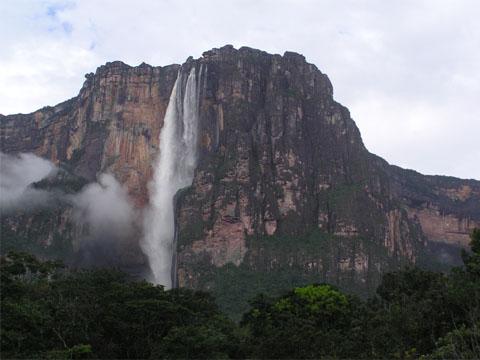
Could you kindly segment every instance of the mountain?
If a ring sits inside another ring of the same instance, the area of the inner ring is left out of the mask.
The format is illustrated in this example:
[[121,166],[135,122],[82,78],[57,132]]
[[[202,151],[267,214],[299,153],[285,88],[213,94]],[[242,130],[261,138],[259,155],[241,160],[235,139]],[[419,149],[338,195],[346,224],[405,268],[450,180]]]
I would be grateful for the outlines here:
[[[103,173],[111,173],[127,190],[129,198],[139,212],[149,206],[149,188],[160,146],[160,136],[171,93],[179,73],[187,76],[193,68],[198,80],[198,157],[192,184],[175,195],[175,247],[172,271],[175,285],[214,291],[225,311],[236,313],[245,308],[247,298],[261,291],[277,294],[286,288],[310,282],[328,282],[363,295],[374,290],[382,272],[410,264],[434,267],[456,264],[460,247],[466,247],[471,229],[480,226],[480,181],[441,176],[427,176],[391,165],[365,148],[358,130],[347,109],[333,100],[333,89],[328,77],[298,54],[287,52],[282,56],[244,47],[236,50],[231,45],[205,52],[199,59],[190,58],[182,65],[155,67],[145,64],[135,67],[119,62],[108,63],[89,74],[78,96],[53,107],[46,107],[30,114],[0,115],[1,151],[6,154],[31,153],[50,160],[62,169],[60,178],[35,184],[36,188],[60,187],[65,193],[74,193]],[[2,214],[2,252],[12,248],[28,249],[44,256],[59,256],[74,264],[119,266],[139,276],[148,276],[148,260],[140,246],[143,231],[140,226],[120,241],[115,238],[88,244],[81,241],[85,229],[76,224],[71,204],[61,202],[35,211],[20,210]]]

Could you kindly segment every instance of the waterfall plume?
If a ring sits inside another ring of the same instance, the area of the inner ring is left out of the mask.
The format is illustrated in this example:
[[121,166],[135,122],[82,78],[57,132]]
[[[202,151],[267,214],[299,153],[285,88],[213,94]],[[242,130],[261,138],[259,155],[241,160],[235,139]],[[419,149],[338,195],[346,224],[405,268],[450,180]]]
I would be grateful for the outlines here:
[[[154,165],[154,175],[150,187],[150,206],[145,217],[144,230],[144,238],[142,244],[143,251],[147,255],[154,282],[163,285],[169,289],[172,285],[171,272],[174,241],[174,197],[177,191],[191,184],[193,179],[197,155],[198,120],[199,108],[199,88],[195,68],[192,68],[184,85],[184,75],[180,70],[172,90],[164,119],[164,123],[160,135],[160,153]],[[201,77],[202,68],[200,68],[199,77]]]

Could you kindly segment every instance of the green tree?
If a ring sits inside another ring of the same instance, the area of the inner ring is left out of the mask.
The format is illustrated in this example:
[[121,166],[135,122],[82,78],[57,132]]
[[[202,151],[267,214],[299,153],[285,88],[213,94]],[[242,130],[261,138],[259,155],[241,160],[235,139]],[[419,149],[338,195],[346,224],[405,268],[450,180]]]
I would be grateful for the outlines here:
[[471,234],[470,253],[464,251],[462,255],[464,262],[464,267],[454,269],[449,279],[449,293],[457,307],[461,309],[460,316],[451,323],[451,331],[437,340],[437,347],[428,358],[431,359],[442,359],[446,358],[457,359],[480,359],[480,229],[474,229]]
[[356,325],[354,319],[360,303],[357,299],[343,294],[330,285],[311,285],[303,287],[296,288],[284,296],[274,299],[259,295],[251,304],[253,308],[243,318],[242,325],[249,329],[252,346],[250,350],[253,356],[258,356],[262,358],[308,358],[331,357],[358,357],[355,347],[349,334],[355,329]]
[[10,254],[1,258],[2,296],[1,310],[2,314],[1,330],[2,358],[155,358],[159,355],[166,358],[184,357],[189,358],[238,357],[241,342],[236,325],[220,313],[213,298],[209,294],[183,289],[166,291],[161,287],[142,281],[132,281],[127,275],[114,270],[62,271],[58,263],[42,262],[27,254]]
[[[451,299],[448,290],[448,278],[443,274],[426,271],[414,268],[386,274],[377,290],[380,306],[378,310],[385,322],[385,335],[395,340],[389,342],[390,348],[389,355],[403,357],[409,354],[428,354],[434,349],[436,339],[444,335],[451,329],[452,323],[459,315],[461,311]],[[385,341],[384,337],[379,341]]]

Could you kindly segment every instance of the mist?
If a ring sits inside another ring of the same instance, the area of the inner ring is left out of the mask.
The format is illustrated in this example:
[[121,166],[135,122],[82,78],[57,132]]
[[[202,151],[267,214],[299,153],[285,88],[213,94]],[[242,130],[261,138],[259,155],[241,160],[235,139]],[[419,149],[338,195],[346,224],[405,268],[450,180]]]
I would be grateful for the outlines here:
[[127,191],[111,174],[100,174],[97,181],[86,185],[76,194],[67,194],[60,188],[38,189],[33,184],[47,178],[54,178],[60,171],[58,167],[48,160],[39,157],[31,153],[24,153],[17,155],[12,155],[0,153],[0,206],[1,214],[7,216],[12,215],[18,211],[31,213],[41,210],[60,206],[66,209],[71,208],[72,214],[71,222],[74,226],[75,238],[77,250],[75,255],[74,264],[81,266],[114,266],[121,262],[120,258],[126,247],[132,247],[129,253],[135,252],[135,243],[132,239],[138,238],[141,231],[137,225],[138,219],[138,213],[131,204]]
[[116,180],[111,174],[101,174],[97,183],[92,183],[86,186],[80,193],[73,196],[72,199],[74,205],[76,222],[88,225],[92,233],[100,234],[103,233],[117,233],[120,237],[129,232],[131,228],[131,223],[135,217],[133,209],[129,201],[127,192]]
[[113,266],[122,261],[118,258],[122,252],[118,251],[121,247],[128,246],[137,231],[136,225],[137,215],[129,200],[127,192],[111,174],[103,174],[99,176],[98,182],[89,184],[79,193],[70,197],[74,211],[74,222],[81,231],[79,256],[77,262],[83,266]]
[[58,169],[54,164],[47,160],[30,153],[23,153],[16,155],[8,155],[0,152],[0,210],[4,213],[8,213],[20,209],[27,211],[43,206],[47,206],[51,199],[51,195],[48,191],[33,188],[32,184],[48,177],[55,175]]

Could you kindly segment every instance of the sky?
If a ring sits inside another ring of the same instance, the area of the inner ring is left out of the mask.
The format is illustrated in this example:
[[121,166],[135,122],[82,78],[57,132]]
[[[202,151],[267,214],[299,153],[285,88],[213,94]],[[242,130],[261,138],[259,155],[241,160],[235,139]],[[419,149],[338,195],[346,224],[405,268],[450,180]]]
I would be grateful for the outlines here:
[[0,114],[28,113],[47,105],[54,105],[76,95],[83,84],[84,76],[108,61],[120,60],[133,66],[144,62],[157,66],[184,62],[188,56],[200,57],[203,51],[228,44],[258,48],[273,53],[298,52],[329,76],[334,88],[334,98],[348,107],[361,132],[366,148],[393,164],[425,173],[480,179],[480,1],[473,0],[175,0],[0,0]]

